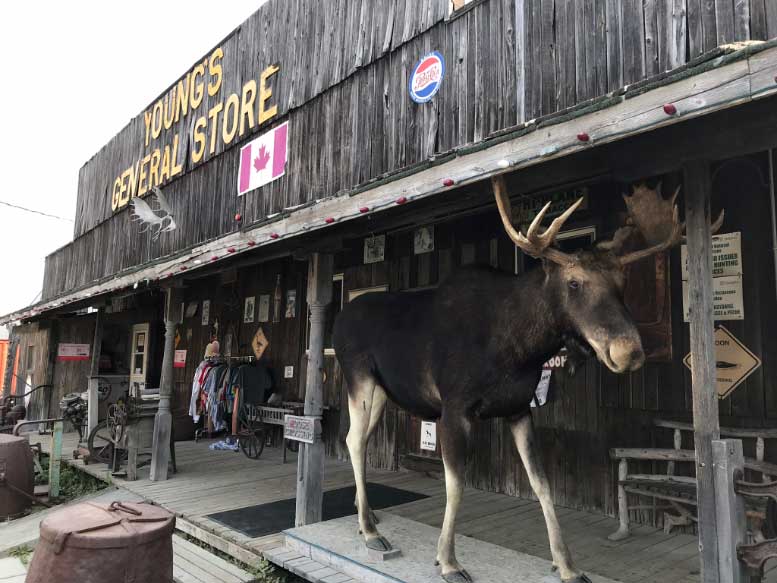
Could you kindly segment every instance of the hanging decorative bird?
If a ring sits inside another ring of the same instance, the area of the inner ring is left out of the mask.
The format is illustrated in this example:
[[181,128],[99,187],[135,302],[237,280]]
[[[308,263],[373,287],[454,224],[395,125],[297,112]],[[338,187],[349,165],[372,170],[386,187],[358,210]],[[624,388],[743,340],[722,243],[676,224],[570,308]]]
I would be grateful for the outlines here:
[[[141,233],[154,229],[153,240],[157,240],[162,232],[168,232],[176,229],[177,226],[173,217],[171,208],[159,187],[154,187],[152,191],[157,200],[159,208],[154,209],[144,200],[138,197],[133,198],[131,202],[133,209],[133,213],[132,218],[134,222],[143,223],[144,227],[140,232]],[[162,216],[156,213],[163,212]]]

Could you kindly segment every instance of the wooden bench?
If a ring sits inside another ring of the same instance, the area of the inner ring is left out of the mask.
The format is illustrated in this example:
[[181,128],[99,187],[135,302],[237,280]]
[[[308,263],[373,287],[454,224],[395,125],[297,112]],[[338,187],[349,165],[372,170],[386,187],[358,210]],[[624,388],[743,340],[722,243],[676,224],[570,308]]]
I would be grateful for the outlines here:
[[[648,448],[614,448],[610,450],[610,458],[618,461],[618,505],[619,529],[608,538],[615,541],[629,537],[629,510],[675,511],[664,513],[664,530],[668,534],[673,527],[693,524],[697,520],[693,510],[696,506],[696,477],[676,475],[676,464],[684,463],[693,465],[695,461],[695,450],[682,449],[683,431],[693,435],[693,424],[673,421],[655,420],[655,427],[673,430],[673,449]],[[755,473],[764,482],[771,481],[777,474],[777,465],[764,461],[766,440],[777,440],[777,429],[754,429],[720,428],[721,437],[755,441],[756,458],[745,458],[746,470]],[[629,473],[629,460],[640,461],[666,462],[666,472],[646,474]],[[638,504],[629,506],[628,494],[651,498],[655,501],[651,505]],[[749,516],[757,521],[763,521],[763,512],[748,512]],[[658,499],[664,504],[655,504]]]

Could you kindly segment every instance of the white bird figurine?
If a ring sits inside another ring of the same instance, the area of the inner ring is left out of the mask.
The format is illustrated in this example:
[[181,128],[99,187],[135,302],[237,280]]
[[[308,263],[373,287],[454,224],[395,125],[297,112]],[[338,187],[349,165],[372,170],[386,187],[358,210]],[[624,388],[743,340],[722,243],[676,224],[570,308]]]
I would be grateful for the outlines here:
[[[153,187],[152,192],[156,196],[159,207],[158,209],[152,209],[150,205],[142,199],[138,197],[133,198],[131,202],[133,209],[133,213],[132,217],[133,221],[142,223],[146,226],[140,232],[145,232],[156,227],[156,230],[153,235],[153,239],[157,240],[162,232],[168,232],[176,229],[177,226],[172,215],[172,211],[166,199],[158,187]],[[165,213],[162,215],[156,214],[156,210]]]

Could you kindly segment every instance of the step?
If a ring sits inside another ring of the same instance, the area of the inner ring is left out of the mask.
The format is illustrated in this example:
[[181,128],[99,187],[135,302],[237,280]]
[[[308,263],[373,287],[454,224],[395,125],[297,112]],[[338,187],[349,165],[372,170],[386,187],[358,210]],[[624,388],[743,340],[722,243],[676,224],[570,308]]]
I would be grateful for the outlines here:
[[[356,515],[283,531],[286,536],[286,547],[277,553],[274,562],[310,581],[315,581],[307,575],[313,567],[320,569],[328,567],[362,583],[440,583],[439,568],[434,565],[440,529],[384,512],[377,512],[380,520],[379,530],[400,552],[399,556],[386,560],[369,555],[361,537],[357,533],[358,528]],[[541,558],[521,553],[469,537],[456,535],[456,556],[476,583],[559,583],[558,575],[552,574],[551,562]],[[587,573],[593,583],[619,583],[600,575]]]
[[286,545],[275,549],[265,551],[264,555],[266,559],[277,566],[287,570],[304,579],[313,583],[359,583],[357,580],[335,569],[329,565],[313,560],[309,556],[303,556],[296,550]]

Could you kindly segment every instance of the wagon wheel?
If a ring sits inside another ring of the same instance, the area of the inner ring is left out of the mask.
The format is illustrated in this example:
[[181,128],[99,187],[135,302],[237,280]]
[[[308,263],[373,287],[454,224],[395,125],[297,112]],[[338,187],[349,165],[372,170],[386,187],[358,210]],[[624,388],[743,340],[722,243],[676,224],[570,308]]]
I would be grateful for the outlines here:
[[[106,421],[100,421],[90,433],[88,438],[87,445],[90,461],[94,461],[100,463],[110,464],[112,460],[114,447],[113,435],[107,426]],[[126,450],[123,450],[122,461],[126,460]]]
[[265,429],[257,428],[239,436],[239,445],[241,450],[245,456],[251,459],[258,459],[262,454],[265,444]]

